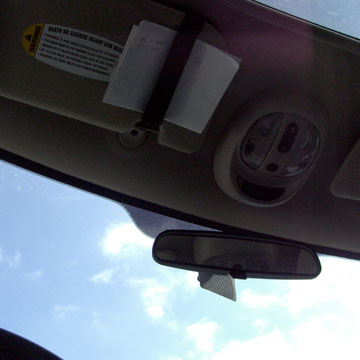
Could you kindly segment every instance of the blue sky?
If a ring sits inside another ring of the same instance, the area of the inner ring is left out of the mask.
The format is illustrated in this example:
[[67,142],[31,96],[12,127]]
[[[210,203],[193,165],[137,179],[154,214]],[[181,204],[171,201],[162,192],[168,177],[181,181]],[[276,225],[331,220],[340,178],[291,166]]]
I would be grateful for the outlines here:
[[39,343],[65,359],[163,359],[167,360],[208,359],[237,359],[241,357],[256,359],[276,353],[278,359],[322,358],[337,359],[341,356],[350,359],[358,358],[358,335],[360,328],[359,292],[358,287],[359,263],[343,259],[322,258],[323,271],[318,279],[311,281],[271,281],[255,280],[237,281],[238,299],[236,303],[201,289],[197,284],[196,273],[162,267],[153,262],[151,255],[152,240],[141,233],[132,225],[126,213],[118,204],[54,182],[0,162],[1,225],[0,248],[0,326]]

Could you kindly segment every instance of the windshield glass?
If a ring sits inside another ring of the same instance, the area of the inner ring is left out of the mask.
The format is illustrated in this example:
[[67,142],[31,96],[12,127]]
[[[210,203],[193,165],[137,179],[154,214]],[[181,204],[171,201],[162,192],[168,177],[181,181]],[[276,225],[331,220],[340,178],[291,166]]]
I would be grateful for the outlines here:
[[360,38],[360,29],[359,25],[360,9],[360,4],[358,0],[348,0],[344,1],[338,0],[314,0],[310,1],[296,0],[259,0],[259,2],[303,19],[354,37]]
[[0,166],[1,216],[2,232],[0,242],[0,326],[39,344],[65,359],[164,359],[168,360],[191,359],[257,359],[276,356],[277,359],[358,358],[358,334],[360,330],[359,291],[357,287],[360,262],[328,257],[321,257],[323,272],[316,280],[292,281],[247,280],[237,282],[238,302],[233,302],[200,288],[197,281],[197,273],[162,267],[154,262],[151,255],[153,239],[138,230],[123,207],[116,203],[55,182],[1,162]]

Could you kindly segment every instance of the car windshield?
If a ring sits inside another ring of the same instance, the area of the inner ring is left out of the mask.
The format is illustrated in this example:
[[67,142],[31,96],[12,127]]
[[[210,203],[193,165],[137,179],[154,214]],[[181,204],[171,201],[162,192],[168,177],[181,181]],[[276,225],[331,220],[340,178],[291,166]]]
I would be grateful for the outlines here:
[[[164,359],[168,360],[189,359],[226,359],[275,357],[279,359],[330,358],[358,359],[358,334],[360,330],[359,291],[357,286],[360,263],[350,260],[321,256],[323,271],[316,280],[237,280],[238,302],[233,302],[199,287],[197,273],[159,266],[151,257],[153,239],[137,229],[127,211],[119,204],[64,185],[2,162],[0,166],[1,216],[2,231],[0,243],[0,326],[39,344],[65,359]],[[169,217],[169,227],[175,223]]]
[[299,0],[257,0],[261,3],[295,16],[353,37],[360,38],[360,29],[359,25],[360,9],[360,4],[358,0],[348,0],[344,1],[338,0],[313,0],[309,1]]

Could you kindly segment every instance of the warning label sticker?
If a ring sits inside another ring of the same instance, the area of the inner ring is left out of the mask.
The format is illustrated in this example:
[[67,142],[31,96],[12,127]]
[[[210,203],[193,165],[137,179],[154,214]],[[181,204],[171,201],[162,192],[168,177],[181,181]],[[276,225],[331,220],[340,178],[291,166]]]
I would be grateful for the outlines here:
[[105,81],[109,80],[115,65],[123,49],[121,45],[95,35],[85,32],[57,25],[43,24],[36,24],[28,27],[25,31],[22,38],[22,45],[27,53],[37,59],[47,64],[68,72],[78,75],[98,80]]

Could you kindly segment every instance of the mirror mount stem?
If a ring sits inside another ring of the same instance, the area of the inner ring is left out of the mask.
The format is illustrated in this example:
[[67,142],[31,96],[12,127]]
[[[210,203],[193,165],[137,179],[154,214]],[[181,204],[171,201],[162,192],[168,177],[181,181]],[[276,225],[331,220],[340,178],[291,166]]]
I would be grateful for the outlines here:
[[246,280],[247,278],[247,276],[245,272],[234,269],[235,270],[231,270],[229,274],[235,279]]

